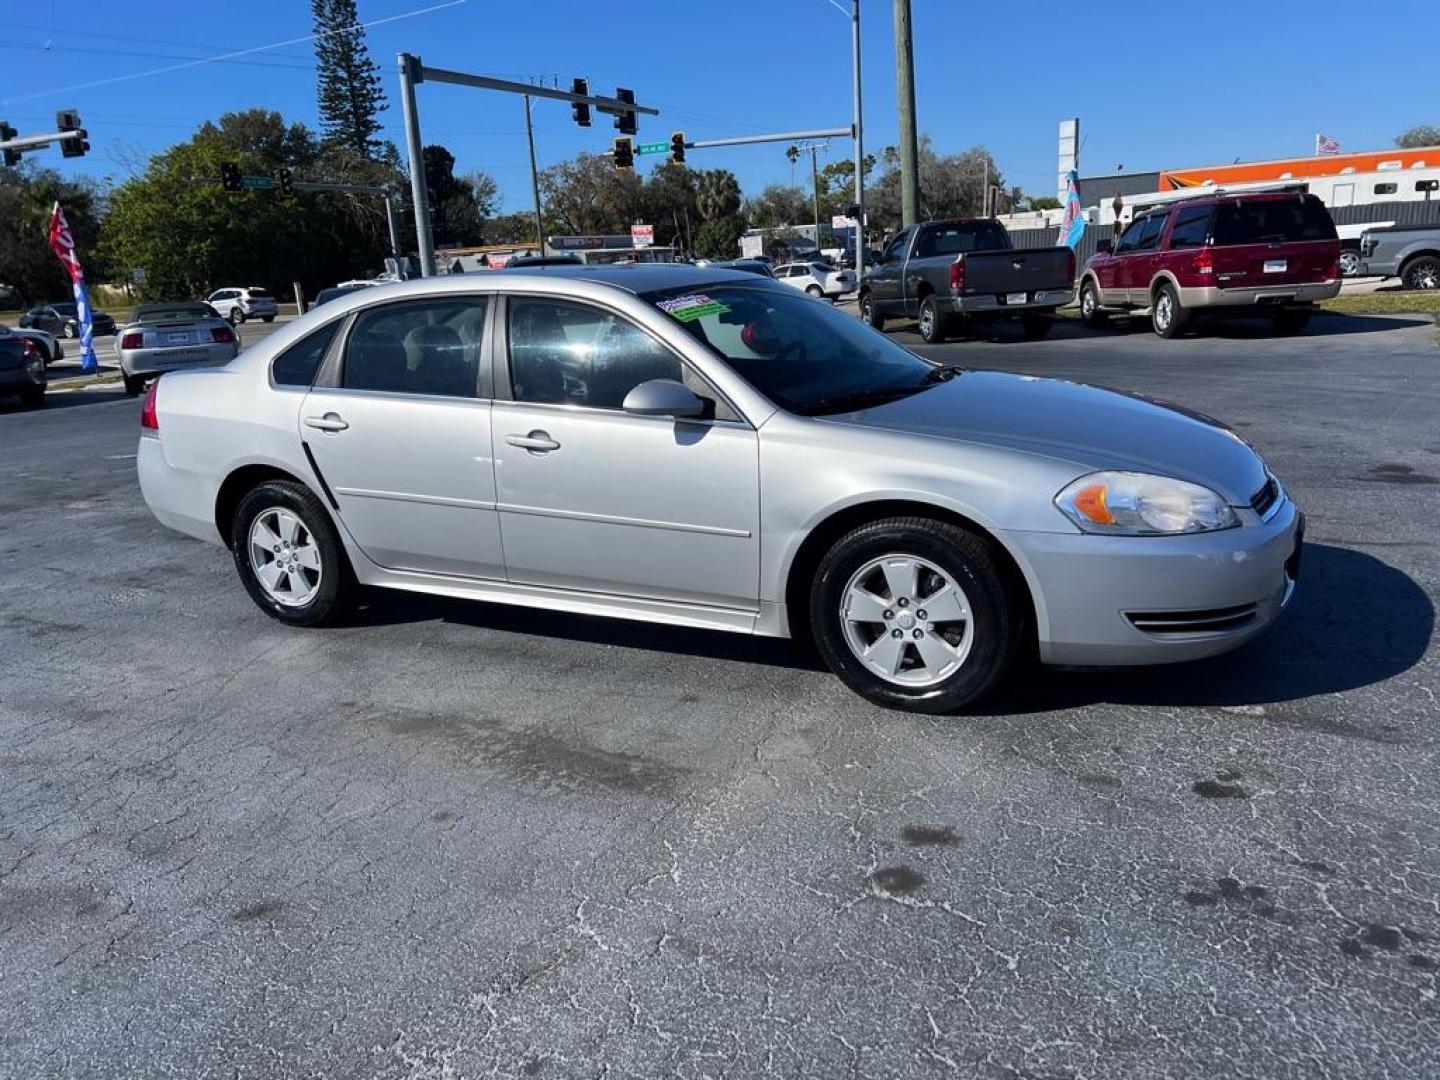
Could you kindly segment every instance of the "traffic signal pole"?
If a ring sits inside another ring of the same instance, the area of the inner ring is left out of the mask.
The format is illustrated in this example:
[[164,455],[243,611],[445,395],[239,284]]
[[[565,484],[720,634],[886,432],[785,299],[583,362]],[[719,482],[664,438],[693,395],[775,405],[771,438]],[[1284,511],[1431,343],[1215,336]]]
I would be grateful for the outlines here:
[[413,203],[415,210],[417,244],[423,276],[434,276],[436,270],[424,173],[422,144],[414,87],[421,82],[435,82],[512,93],[523,96],[545,98],[592,106],[598,110],[619,117],[628,117],[632,132],[635,114],[660,115],[657,108],[637,104],[620,96],[593,95],[438,68],[425,67],[418,56],[402,52],[397,55]]

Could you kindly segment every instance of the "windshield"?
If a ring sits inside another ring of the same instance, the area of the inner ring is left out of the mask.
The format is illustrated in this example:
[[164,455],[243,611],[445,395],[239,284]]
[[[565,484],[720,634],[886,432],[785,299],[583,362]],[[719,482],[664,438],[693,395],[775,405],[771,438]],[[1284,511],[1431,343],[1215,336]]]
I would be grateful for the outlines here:
[[805,415],[849,411],[916,393],[931,383],[940,369],[848,315],[790,289],[724,283],[697,289],[672,289],[644,296],[717,354],[762,394],[787,410]]

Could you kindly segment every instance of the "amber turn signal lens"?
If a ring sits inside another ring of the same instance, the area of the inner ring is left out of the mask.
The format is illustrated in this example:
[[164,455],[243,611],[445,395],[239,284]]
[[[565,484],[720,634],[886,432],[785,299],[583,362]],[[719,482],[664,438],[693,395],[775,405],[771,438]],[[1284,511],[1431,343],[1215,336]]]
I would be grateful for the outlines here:
[[1106,505],[1106,489],[1104,484],[1093,484],[1082,489],[1074,495],[1071,505],[1093,523],[1103,525],[1115,525],[1115,519]]

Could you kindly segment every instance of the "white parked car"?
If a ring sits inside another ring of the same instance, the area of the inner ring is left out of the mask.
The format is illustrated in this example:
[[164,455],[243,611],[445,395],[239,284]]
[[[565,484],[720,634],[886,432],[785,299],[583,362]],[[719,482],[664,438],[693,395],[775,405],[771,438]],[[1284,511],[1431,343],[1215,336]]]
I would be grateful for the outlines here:
[[240,325],[248,319],[257,318],[266,323],[272,323],[278,313],[278,303],[267,289],[256,287],[227,287],[214,291],[206,300],[219,314],[233,325]]
[[827,297],[833,300],[847,293],[853,292],[857,287],[856,275],[851,271],[840,270],[825,262],[803,262],[779,265],[774,270],[774,278],[816,297]]

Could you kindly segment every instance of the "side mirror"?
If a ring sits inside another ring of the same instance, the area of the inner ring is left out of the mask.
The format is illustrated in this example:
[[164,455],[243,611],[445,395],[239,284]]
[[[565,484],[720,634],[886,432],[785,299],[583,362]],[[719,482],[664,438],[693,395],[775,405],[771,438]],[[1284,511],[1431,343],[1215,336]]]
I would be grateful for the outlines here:
[[1107,239],[1100,239],[1097,243],[1097,253],[1108,254],[1112,252],[1113,248],[1113,244],[1111,240]]
[[701,398],[680,382],[669,379],[654,379],[635,386],[625,397],[621,408],[628,414],[640,416],[685,418],[704,416],[705,404]]

